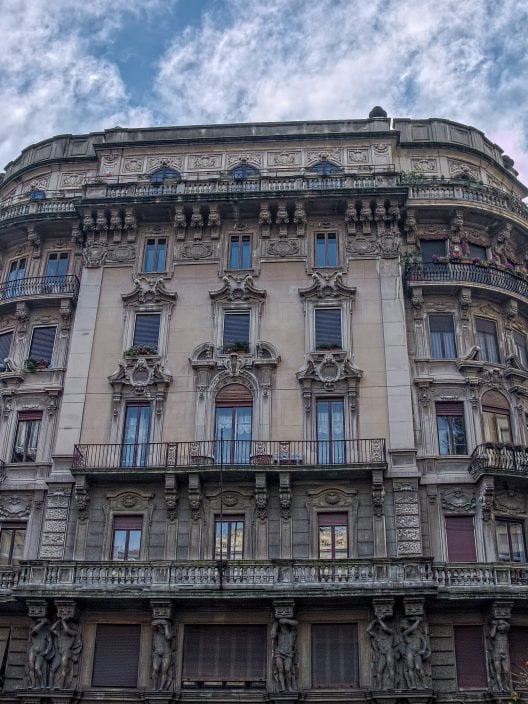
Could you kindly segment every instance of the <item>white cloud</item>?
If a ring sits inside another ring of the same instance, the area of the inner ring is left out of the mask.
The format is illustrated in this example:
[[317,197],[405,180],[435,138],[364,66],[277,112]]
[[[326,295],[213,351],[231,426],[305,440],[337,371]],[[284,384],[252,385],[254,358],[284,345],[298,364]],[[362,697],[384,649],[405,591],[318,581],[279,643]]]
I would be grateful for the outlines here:
[[528,35],[525,31],[528,9],[525,0],[504,0],[501,4],[486,0],[419,0],[321,0],[313,4],[297,0],[230,0],[205,16],[201,26],[176,38],[160,61],[156,89],[164,116],[175,122],[218,122],[365,117],[374,104],[382,104],[393,117],[442,117],[475,125],[494,139],[509,134],[505,147],[515,149],[514,157],[528,179],[528,95],[522,84],[528,61]]

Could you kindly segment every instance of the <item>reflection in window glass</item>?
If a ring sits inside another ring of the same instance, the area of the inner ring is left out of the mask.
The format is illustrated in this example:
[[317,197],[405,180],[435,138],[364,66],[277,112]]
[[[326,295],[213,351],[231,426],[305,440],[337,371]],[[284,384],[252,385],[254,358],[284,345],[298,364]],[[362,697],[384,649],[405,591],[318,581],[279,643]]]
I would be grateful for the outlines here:
[[215,521],[215,560],[223,559],[230,560],[243,558],[244,532],[244,521],[243,517],[223,517],[222,519],[218,518]]
[[510,562],[526,562],[526,557],[524,541],[523,526],[521,522],[496,520],[496,529],[498,553],[499,560]]
[[335,233],[316,233],[315,254],[315,267],[337,267],[337,237]]
[[438,402],[436,405],[436,414],[438,435],[439,451],[441,455],[467,454],[463,403],[444,403]]
[[165,265],[167,246],[167,242],[166,238],[150,238],[146,241],[143,268],[144,272],[155,273],[163,272],[165,269]]
[[345,513],[341,514],[318,514],[319,544],[319,557],[322,559],[335,559],[348,557],[348,515]]
[[251,240],[250,236],[243,235],[245,236],[233,235],[230,240],[229,263],[229,268],[233,270],[240,269],[249,269],[251,266]]
[[26,528],[25,524],[2,524],[0,532],[0,565],[17,565],[23,556],[26,532]]

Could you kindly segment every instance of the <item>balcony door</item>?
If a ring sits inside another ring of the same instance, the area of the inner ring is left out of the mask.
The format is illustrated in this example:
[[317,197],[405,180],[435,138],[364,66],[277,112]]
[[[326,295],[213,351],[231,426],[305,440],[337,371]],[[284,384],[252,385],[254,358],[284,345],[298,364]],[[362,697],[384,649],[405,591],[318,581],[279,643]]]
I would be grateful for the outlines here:
[[6,297],[12,297],[20,295],[21,291],[21,287],[20,282],[25,278],[27,258],[22,258],[11,262],[8,273],[6,291],[5,293]]
[[343,464],[345,460],[344,407],[344,399],[340,398],[334,398],[330,399],[318,399],[316,405],[317,457],[320,464]]
[[239,384],[233,384],[225,387],[218,395],[216,401],[215,434],[215,462],[225,464],[248,464],[251,456],[252,424],[252,397],[247,388]]
[[499,392],[495,391],[487,391],[482,398],[482,406],[485,441],[491,443],[508,444],[512,443],[511,425],[508,400]]
[[149,403],[129,403],[126,407],[125,419],[123,431],[123,439],[121,451],[121,466],[130,467],[137,467],[146,466],[148,462],[148,455],[151,413],[151,407]]

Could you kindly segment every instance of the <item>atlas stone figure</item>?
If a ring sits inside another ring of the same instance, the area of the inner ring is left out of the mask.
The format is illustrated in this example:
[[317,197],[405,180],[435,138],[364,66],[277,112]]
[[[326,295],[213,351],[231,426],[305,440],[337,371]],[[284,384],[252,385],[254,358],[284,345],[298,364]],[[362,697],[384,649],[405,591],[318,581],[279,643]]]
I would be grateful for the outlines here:
[[170,622],[166,619],[155,619],[152,623],[153,627],[152,656],[152,679],[155,690],[165,690],[169,689],[172,683],[173,676],[172,667],[173,658],[172,649],[173,632]]
[[509,643],[508,633],[510,627],[508,622],[503,619],[493,619],[490,625],[488,641],[488,665],[492,681],[494,681],[496,686],[496,691],[510,691]]
[[28,684],[29,688],[44,688],[48,686],[48,679],[49,661],[53,655],[53,643],[49,620],[45,617],[39,619],[35,624],[30,631],[28,657]]
[[428,679],[425,670],[425,662],[429,659],[431,654],[426,637],[422,629],[422,620],[419,616],[418,617],[404,618],[401,623],[402,650],[403,660],[403,671],[406,684],[409,689],[425,689],[428,685]]
[[69,616],[58,619],[51,628],[54,639],[54,656],[50,668],[50,686],[55,689],[67,689],[72,687],[82,647],[82,643],[79,623],[72,616]]
[[297,691],[296,662],[295,664],[296,651],[297,629],[298,621],[292,618],[280,618],[275,620],[271,630],[273,661],[273,675],[280,692],[290,691]]
[[395,686],[397,650],[393,625],[386,624],[384,620],[386,616],[379,616],[368,626],[367,631],[371,637],[372,645],[375,656],[373,665],[374,669],[373,674],[376,688],[381,690],[386,689],[393,689]]

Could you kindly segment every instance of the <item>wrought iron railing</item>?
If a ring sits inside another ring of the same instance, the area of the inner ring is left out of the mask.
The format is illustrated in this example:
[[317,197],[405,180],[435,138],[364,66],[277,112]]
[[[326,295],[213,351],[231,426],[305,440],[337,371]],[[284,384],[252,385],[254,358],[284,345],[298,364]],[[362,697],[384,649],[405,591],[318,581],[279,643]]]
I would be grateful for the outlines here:
[[499,474],[521,476],[528,477],[528,447],[524,446],[501,443],[484,443],[476,447],[472,454],[469,469],[471,475],[477,478],[483,474]]
[[27,298],[54,296],[77,296],[79,288],[79,281],[76,275],[66,275],[62,276],[56,276],[34,277],[2,282],[0,285],[0,302],[8,301],[19,298]]
[[187,442],[122,444],[80,444],[75,446],[72,468],[80,470],[85,469],[104,470],[123,469],[193,467],[217,468],[221,466],[230,467],[259,467],[272,465],[307,466],[331,465],[336,466],[363,466],[371,464],[382,464],[386,462],[385,439],[355,439],[328,441],[231,441],[227,440]]
[[472,263],[437,263],[439,264],[424,265],[420,268],[406,273],[407,282],[459,282],[480,284],[484,287],[491,286],[518,294],[528,299],[528,281],[515,273],[506,269],[498,269],[492,266],[483,266]]

